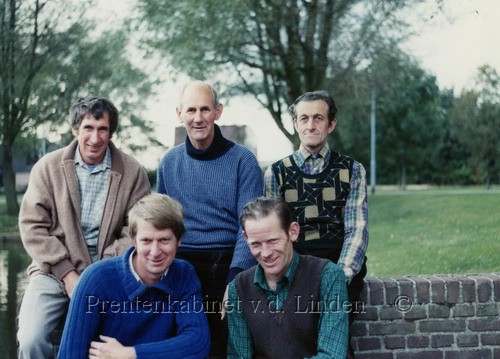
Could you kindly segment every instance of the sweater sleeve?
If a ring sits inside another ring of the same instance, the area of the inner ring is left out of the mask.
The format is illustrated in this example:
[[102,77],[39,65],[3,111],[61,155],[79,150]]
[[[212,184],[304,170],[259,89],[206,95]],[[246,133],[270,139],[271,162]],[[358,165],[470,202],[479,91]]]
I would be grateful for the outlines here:
[[[250,200],[263,195],[263,181],[262,172],[254,155],[249,150],[242,158],[240,161],[238,171],[238,191],[237,216],[239,222],[239,217],[243,208]],[[235,268],[248,269],[256,263],[242,234],[241,225],[238,231],[235,249],[231,265],[231,269]],[[232,271],[233,276],[237,274],[237,271]],[[229,283],[234,278],[228,278]]]
[[100,311],[102,310],[99,304],[101,300],[102,294],[98,294],[97,286],[103,273],[94,270],[95,265],[87,268],[83,273],[76,287],[71,300],[64,328],[59,351],[58,358],[63,359],[67,358],[72,359],[84,359],[88,358],[91,341],[99,334],[98,329],[100,325],[101,316]]

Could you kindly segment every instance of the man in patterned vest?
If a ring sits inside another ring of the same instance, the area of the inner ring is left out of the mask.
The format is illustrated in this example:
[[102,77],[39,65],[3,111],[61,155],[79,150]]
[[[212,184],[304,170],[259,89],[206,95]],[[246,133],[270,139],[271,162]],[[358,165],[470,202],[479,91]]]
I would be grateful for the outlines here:
[[229,329],[228,358],[342,358],[346,356],[348,340],[348,315],[350,303],[347,299],[347,291],[343,270],[329,260],[297,254],[292,248],[300,233],[300,226],[293,220],[292,209],[283,199],[276,197],[272,198],[260,197],[249,202],[241,212],[240,220],[246,242],[259,264],[237,275],[235,279],[229,286],[229,297],[227,309]]
[[[339,265],[343,269],[348,286],[348,294],[353,306],[353,313],[355,313],[363,286],[363,279],[366,274],[366,253],[368,242],[368,215],[366,177],[366,172],[362,164],[347,156],[331,150],[328,144],[328,136],[336,127],[336,115],[337,109],[333,99],[326,91],[315,91],[302,94],[290,108],[295,128],[301,141],[300,148],[291,155],[271,165],[266,171],[264,177],[266,196],[278,196],[284,198],[294,209],[294,214],[301,228],[298,240],[294,246],[297,253],[306,254],[329,259]],[[352,323],[353,314],[349,318]]]

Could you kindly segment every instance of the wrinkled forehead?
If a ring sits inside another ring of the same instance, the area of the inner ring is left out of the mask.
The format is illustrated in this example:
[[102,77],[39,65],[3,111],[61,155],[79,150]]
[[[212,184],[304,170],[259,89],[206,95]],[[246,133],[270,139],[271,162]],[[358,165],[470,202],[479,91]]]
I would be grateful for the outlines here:
[[328,105],[325,101],[321,100],[315,100],[311,101],[302,101],[297,104],[295,108],[296,113],[298,118],[302,115],[308,115],[310,116],[319,114],[323,115],[327,117],[329,110]]

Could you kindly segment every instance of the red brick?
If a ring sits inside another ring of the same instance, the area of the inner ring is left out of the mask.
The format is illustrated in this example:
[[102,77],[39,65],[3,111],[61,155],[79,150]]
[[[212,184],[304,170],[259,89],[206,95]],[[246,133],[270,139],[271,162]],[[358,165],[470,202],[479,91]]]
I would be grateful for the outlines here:
[[498,308],[496,303],[487,303],[485,304],[478,304],[476,309],[476,313],[478,317],[489,316],[498,316]]
[[381,352],[377,353],[356,353],[356,359],[393,359],[393,354],[390,352],[379,353]]
[[460,295],[460,284],[456,277],[450,277],[447,282],[446,285],[446,302],[452,304],[454,304],[459,303]]
[[452,316],[455,317],[471,317],[475,316],[475,305],[471,303],[461,303],[463,304],[458,304],[453,307],[452,312]]
[[381,349],[382,345],[381,347],[380,337],[364,337],[358,339],[358,347],[359,351],[368,351],[377,350]]
[[403,313],[395,307],[393,306],[383,306],[380,310],[380,319],[383,320],[389,320],[402,319],[403,317]]
[[463,350],[453,351],[447,351],[443,354],[445,354],[444,359],[493,359],[492,355],[491,354],[491,350],[487,349],[467,350],[465,350],[461,349]]
[[439,351],[419,351],[421,350],[414,352],[398,353],[396,357],[398,359],[423,359],[421,358],[430,359],[443,359],[443,354]]
[[477,335],[465,334],[458,334],[456,340],[458,348],[459,347],[477,347],[479,343],[479,339]]
[[421,304],[425,304],[429,302],[430,298],[430,283],[427,279],[420,277],[411,277],[411,278],[415,283],[416,293],[417,303]]
[[429,318],[449,318],[450,314],[450,308],[446,305],[444,305],[430,304],[428,308],[429,310]]
[[427,313],[426,306],[422,305],[415,305],[407,312],[406,312],[404,316],[406,320],[414,320],[425,319],[428,317]]
[[483,318],[473,320],[469,320],[469,326],[468,326],[471,331],[479,332],[494,331],[500,331],[500,320],[487,317],[483,317]]
[[481,334],[480,336],[481,340],[481,344],[484,346],[485,345],[492,345],[499,346],[500,344],[500,333],[496,333],[492,334],[488,333],[489,334]]
[[460,332],[464,331],[466,326],[465,321],[460,319],[461,320],[452,320],[454,321],[446,320],[425,320],[419,322],[421,332],[429,333],[450,332]]
[[386,350],[387,349],[398,349],[405,348],[406,346],[405,341],[405,337],[401,336],[388,336],[390,337],[385,337],[384,342]]
[[407,344],[408,348],[428,348],[429,346],[429,341],[430,343],[429,337],[425,336],[411,336],[407,338]]
[[370,299],[368,303],[372,305],[380,305],[385,304],[384,302],[385,296],[384,291],[384,287],[383,282],[378,279],[374,278],[370,278],[369,287],[369,293]]
[[491,300],[492,299],[493,289],[493,285],[492,281],[488,278],[481,276],[476,276],[473,278],[476,282],[477,288],[477,293],[478,301],[481,302],[487,302]]
[[383,279],[385,290],[385,299],[386,299],[385,303],[389,305],[393,305],[395,303],[396,299],[399,295],[399,291],[398,284],[394,279],[388,278],[387,279]]
[[455,343],[453,334],[439,334],[437,335],[432,335],[431,338],[431,347],[436,348],[450,347],[451,346]]
[[432,276],[431,278],[430,276],[431,284],[431,297],[432,303],[443,304],[445,303],[445,281],[442,279],[436,276]]
[[460,281],[461,285],[461,297],[463,302],[474,302],[476,299],[476,293],[475,282],[472,278],[465,276],[457,276],[457,279]]

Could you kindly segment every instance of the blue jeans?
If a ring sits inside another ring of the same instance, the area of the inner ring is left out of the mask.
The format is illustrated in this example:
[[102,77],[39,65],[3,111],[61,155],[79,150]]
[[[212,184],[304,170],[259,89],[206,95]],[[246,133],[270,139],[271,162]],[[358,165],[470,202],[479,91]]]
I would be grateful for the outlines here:
[[31,276],[23,297],[19,312],[17,337],[19,345],[18,359],[31,358],[54,358],[54,349],[50,339],[50,335],[54,330],[65,313],[68,305],[69,299],[64,290],[61,283],[56,279],[48,275],[39,274]]

